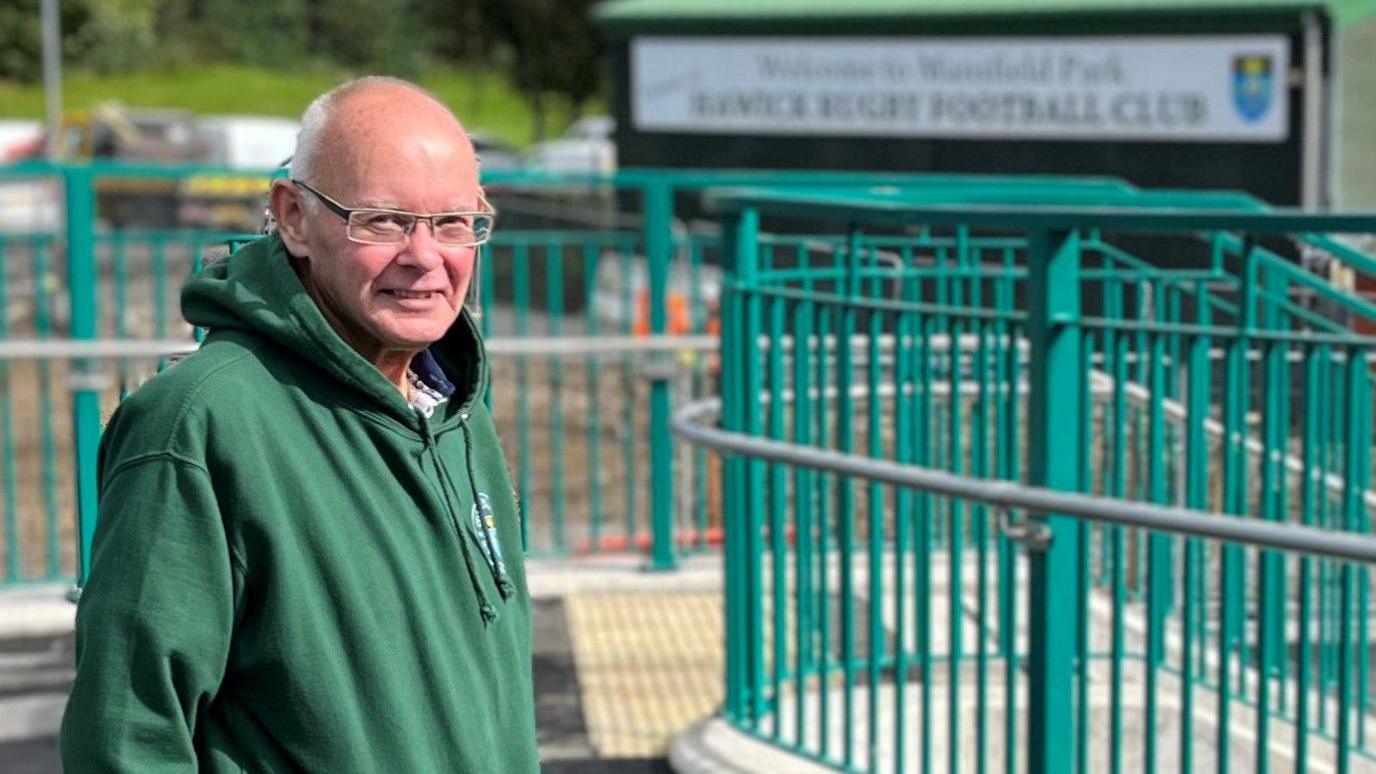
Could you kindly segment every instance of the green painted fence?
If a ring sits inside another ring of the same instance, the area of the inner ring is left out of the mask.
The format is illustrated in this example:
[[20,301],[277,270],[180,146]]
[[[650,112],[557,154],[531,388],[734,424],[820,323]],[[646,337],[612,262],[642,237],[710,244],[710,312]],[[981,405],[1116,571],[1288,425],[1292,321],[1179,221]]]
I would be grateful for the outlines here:
[[[1321,232],[1376,232],[1376,217],[1267,212],[1245,197],[1182,194],[1036,197],[988,197],[839,189],[815,194],[761,190],[718,194],[728,275],[723,305],[721,422],[731,435],[838,453],[887,470],[939,469],[996,487],[1002,481],[1108,497],[1110,509],[1136,502],[1188,508],[1205,522],[1290,523],[1365,534],[1371,530],[1372,338],[1354,332],[1376,320],[1376,307],[1296,265],[1301,250],[1370,273],[1372,259]],[[1010,512],[981,497],[952,497],[754,454],[729,455],[726,462],[726,719],[746,732],[845,771],[889,771],[1351,771],[1376,766],[1368,564],[1044,512]],[[831,223],[831,253],[804,256],[774,246],[779,232]]]

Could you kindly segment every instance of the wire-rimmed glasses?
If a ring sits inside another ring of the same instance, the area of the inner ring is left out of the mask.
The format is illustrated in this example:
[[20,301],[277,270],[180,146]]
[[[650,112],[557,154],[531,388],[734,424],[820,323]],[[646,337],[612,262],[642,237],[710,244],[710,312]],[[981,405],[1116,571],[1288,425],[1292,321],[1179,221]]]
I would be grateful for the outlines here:
[[420,221],[428,221],[436,242],[445,246],[464,247],[481,245],[490,239],[496,213],[480,191],[478,204],[484,209],[477,211],[462,211],[426,214],[382,208],[349,208],[301,181],[293,179],[292,183],[314,195],[333,213],[346,222],[346,234],[350,241],[361,244],[384,245],[400,244],[407,240]]

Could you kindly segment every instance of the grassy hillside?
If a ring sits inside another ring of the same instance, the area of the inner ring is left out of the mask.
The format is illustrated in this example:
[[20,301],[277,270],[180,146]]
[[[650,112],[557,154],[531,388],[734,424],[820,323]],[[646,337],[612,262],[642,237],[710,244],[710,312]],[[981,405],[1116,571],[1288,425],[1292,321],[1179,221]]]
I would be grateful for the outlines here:
[[[261,114],[298,118],[312,97],[353,74],[340,71],[283,72],[239,65],[221,64],[199,68],[142,72],[124,75],[99,75],[71,68],[64,73],[64,105],[67,110],[80,110],[105,100],[117,100],[130,106],[180,108],[203,114]],[[471,131],[486,131],[521,147],[533,141],[533,123],[529,108],[501,74],[479,70],[434,69],[421,77],[419,82],[451,106]],[[0,80],[0,118],[41,118],[44,112],[42,86]],[[551,98],[548,107],[546,134],[556,134],[575,117],[569,106]]]

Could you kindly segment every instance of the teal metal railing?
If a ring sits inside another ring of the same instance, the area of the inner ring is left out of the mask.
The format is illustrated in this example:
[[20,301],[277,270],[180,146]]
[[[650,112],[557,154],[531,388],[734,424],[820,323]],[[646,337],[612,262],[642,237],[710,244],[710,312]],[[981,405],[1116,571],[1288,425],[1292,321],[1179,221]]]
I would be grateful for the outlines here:
[[[644,550],[655,567],[670,567],[680,552],[706,550],[720,537],[720,462],[700,448],[674,458],[666,425],[673,394],[708,394],[716,382],[716,353],[702,340],[717,331],[718,237],[690,222],[696,193],[708,185],[899,186],[906,190],[1026,191],[1072,189],[1086,194],[1132,190],[1115,179],[1072,180],[787,172],[676,172],[633,169],[614,176],[563,176],[502,171],[483,175],[502,212],[502,225],[483,262],[484,325],[493,341],[538,339],[546,345],[507,355],[495,346],[494,411],[522,492],[532,554],[609,550]],[[274,172],[158,164],[53,165],[33,163],[0,168],[0,185],[41,184],[52,200],[36,204],[57,212],[34,212],[33,223],[65,223],[60,229],[4,236],[3,343],[15,344],[0,370],[0,484],[4,489],[4,530],[0,530],[0,585],[80,575],[80,547],[94,528],[94,451],[101,420],[123,395],[162,364],[161,354],[103,359],[23,356],[22,345],[31,340],[191,340],[195,335],[178,314],[178,286],[207,256],[223,252],[227,235],[207,229],[141,229],[130,222],[141,212],[160,224],[185,214],[202,222],[228,207],[235,223],[247,223],[243,191],[255,176],[264,183]],[[611,346],[626,333],[635,337],[666,336],[658,350]],[[573,339],[605,340],[576,358],[560,354]],[[225,198],[223,182],[242,195]]]
[[[670,568],[678,554],[712,547],[720,535],[719,460],[703,450],[686,451],[675,462],[668,434],[669,406],[677,395],[710,394],[717,378],[714,352],[699,338],[717,330],[718,238],[692,221],[696,194],[709,185],[775,184],[810,189],[869,186],[985,195],[996,189],[1027,195],[1122,194],[1133,189],[1115,180],[723,171],[628,170],[613,176],[570,177],[514,172],[485,173],[485,183],[503,208],[503,223],[483,262],[484,324],[492,340],[545,339],[549,347],[505,355],[496,347],[495,413],[521,486],[532,554],[629,549],[646,551],[654,567]],[[137,193],[157,191],[158,205],[178,212],[152,212],[154,223],[188,213],[203,221],[227,203],[195,198],[220,192],[219,179],[234,181],[236,190],[256,173],[208,167],[98,162],[87,165],[24,164],[0,167],[0,185],[39,183],[50,199],[37,198],[33,222],[61,227],[0,236],[4,267],[0,342],[17,345],[0,365],[0,480],[4,525],[0,533],[0,584],[73,578],[94,526],[94,453],[102,421],[122,395],[164,364],[160,356],[66,359],[46,356],[29,341],[192,340],[196,335],[179,317],[177,297],[180,284],[209,255],[223,253],[230,235],[202,228],[139,227],[128,221],[142,211]],[[669,336],[657,352],[631,346],[612,351],[610,338]],[[557,343],[589,338],[610,340],[577,358],[561,355]],[[815,251],[825,243],[799,235],[780,238],[779,250]],[[242,222],[243,200],[232,209]]]
[[[1300,555],[1302,544],[1242,542],[1223,527],[1282,523],[1340,531],[1368,548],[1372,430],[1370,350],[1376,340],[1352,331],[1373,307],[1297,267],[1287,252],[1327,245],[1331,257],[1365,271],[1366,257],[1316,232],[1376,232],[1376,217],[1267,212],[1248,201],[1218,196],[1191,210],[1184,195],[1124,197],[1112,206],[950,204],[900,193],[737,191],[720,194],[728,275],[723,310],[721,425],[732,436],[827,452],[856,463],[849,468],[790,463],[775,453],[737,453],[726,461],[726,718],[740,729],[846,771],[1067,771],[1283,769],[1371,765],[1369,568],[1350,554]],[[771,247],[779,226],[815,228],[821,219],[837,225],[831,253],[802,260]],[[1063,503],[1063,511],[991,495],[1017,483],[1108,498],[1099,511]],[[1203,528],[1190,531],[1122,517],[1140,502],[1181,510]],[[959,494],[877,474],[886,465],[901,472],[942,471],[969,484]],[[992,508],[998,504],[1027,510],[1021,520]]]
[[[645,551],[655,567],[670,568],[679,554],[711,548],[721,537],[720,460],[701,448],[675,452],[667,434],[670,403],[717,390],[716,346],[703,343],[719,329],[720,239],[714,223],[698,215],[697,195],[708,186],[768,184],[815,192],[879,191],[911,201],[952,200],[1051,203],[1067,201],[1138,202],[1149,198],[1154,205],[1261,207],[1243,196],[1141,192],[1117,180],[774,172],[628,170],[613,176],[575,177],[506,172],[485,174],[485,183],[503,210],[503,224],[481,263],[484,327],[492,342],[522,341],[545,345],[509,351],[494,346],[494,411],[520,486],[529,550],[538,555],[626,549]],[[0,341],[190,340],[195,336],[178,313],[178,287],[210,255],[223,253],[229,235],[201,229],[116,227],[101,212],[114,180],[196,191],[212,190],[215,176],[245,177],[243,171],[160,165],[99,163],[81,166],[22,165],[0,168],[0,182],[49,181],[66,222],[62,230],[0,236],[5,281]],[[125,393],[164,364],[157,355],[97,360],[38,357],[38,350],[0,362],[0,476],[5,529],[0,530],[0,583],[73,578],[94,524],[94,450],[102,420]],[[831,255],[844,234],[776,234],[763,246],[784,265]],[[891,236],[864,237],[882,259],[897,262],[913,246]],[[627,346],[628,337],[660,341],[658,350]],[[563,353],[577,342],[600,341],[573,358]],[[1129,304],[1137,286],[1122,280]],[[1019,251],[1009,248],[1005,260],[1019,261]]]

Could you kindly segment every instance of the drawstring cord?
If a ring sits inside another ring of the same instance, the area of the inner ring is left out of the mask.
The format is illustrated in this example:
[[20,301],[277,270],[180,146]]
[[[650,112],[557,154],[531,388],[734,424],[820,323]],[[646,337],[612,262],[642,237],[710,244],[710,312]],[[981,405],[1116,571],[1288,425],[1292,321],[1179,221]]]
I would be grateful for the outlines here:
[[503,567],[500,549],[494,542],[494,530],[488,527],[486,521],[490,515],[484,513],[481,504],[481,497],[476,484],[472,460],[472,437],[467,422],[469,415],[465,413],[461,417],[460,425],[465,439],[465,466],[473,500],[475,512],[478,518],[478,526],[481,538],[486,546],[490,572],[503,600],[508,599],[513,591],[513,586]]
[[[490,604],[479,580],[472,556],[472,550],[464,536],[457,517],[450,506],[451,519],[455,522],[456,534],[467,574],[478,603],[480,615],[485,626],[497,618],[496,609]],[[435,445],[427,423],[422,420],[427,448],[430,452],[431,462],[441,480],[445,479],[443,468],[439,462]]]

